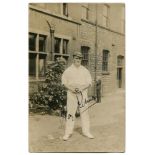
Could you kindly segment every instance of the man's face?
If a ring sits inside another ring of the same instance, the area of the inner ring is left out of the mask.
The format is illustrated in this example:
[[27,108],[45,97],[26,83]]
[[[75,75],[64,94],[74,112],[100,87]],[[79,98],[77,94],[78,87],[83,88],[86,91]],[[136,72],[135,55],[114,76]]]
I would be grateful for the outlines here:
[[82,58],[75,56],[74,57],[74,64],[77,68],[78,67],[82,64],[81,63]]

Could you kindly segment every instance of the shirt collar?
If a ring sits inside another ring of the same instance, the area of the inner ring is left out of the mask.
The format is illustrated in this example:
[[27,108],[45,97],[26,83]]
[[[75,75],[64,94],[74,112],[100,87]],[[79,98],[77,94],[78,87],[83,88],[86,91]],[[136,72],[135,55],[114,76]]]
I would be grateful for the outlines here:
[[81,65],[78,67],[77,67],[73,64],[72,63],[72,67],[76,69],[80,69],[82,66]]

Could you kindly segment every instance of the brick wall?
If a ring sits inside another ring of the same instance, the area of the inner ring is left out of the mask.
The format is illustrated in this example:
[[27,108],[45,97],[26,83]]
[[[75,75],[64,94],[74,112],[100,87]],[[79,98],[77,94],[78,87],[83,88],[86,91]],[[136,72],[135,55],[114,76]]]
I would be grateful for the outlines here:
[[[29,30],[48,34],[47,45],[47,52],[50,53],[50,45],[51,43],[49,29],[46,20],[48,20],[51,25],[54,26],[55,31],[54,34],[57,35],[62,35],[70,37],[69,46],[69,52],[70,56],[68,65],[72,64],[72,56],[71,56],[74,51],[80,51],[82,46],[89,46],[89,66],[88,66],[94,81],[95,71],[95,47],[96,35],[95,18],[94,13],[95,15],[95,4],[89,4],[90,9],[91,11],[89,13],[90,21],[81,20],[81,4],[77,4],[71,3],[69,5],[69,13],[70,19],[66,20],[61,17],[51,15],[50,12],[58,14],[60,11],[60,5],[56,4],[37,5],[44,11],[39,11],[36,9],[29,8]],[[121,18],[120,10],[121,11],[122,4],[115,5],[115,4],[110,4],[110,17],[109,21],[110,23],[109,28],[105,28],[98,24],[97,31],[97,67],[96,71],[97,77],[100,77],[102,82],[102,97],[106,94],[114,91],[118,88],[117,81],[117,56],[120,55],[125,56],[125,37],[122,33],[121,26],[119,22]],[[108,74],[102,74],[102,55],[103,49],[110,50],[109,63],[109,69]],[[37,90],[37,81],[35,82],[30,82],[30,92]],[[123,85],[123,89],[125,86],[125,70],[123,67]],[[89,95],[94,95],[94,85],[89,91]],[[48,60],[50,60],[50,56],[48,56]],[[46,11],[49,12],[50,13],[46,13]]]
[[[118,33],[113,32],[104,28],[98,27],[97,30],[97,67],[96,72],[97,76],[101,78],[102,82],[102,95],[113,92],[114,91],[117,89],[117,55],[124,55],[124,35],[122,35]],[[90,47],[89,54],[90,54],[89,63],[89,69],[91,72],[93,78],[94,80],[95,70],[94,68],[95,64],[95,41],[96,37],[95,36],[96,30],[95,25],[86,21],[83,21],[81,27],[81,46],[86,46]],[[103,49],[109,50],[110,51],[109,64],[109,69],[108,73],[110,74],[105,74],[105,76],[102,72],[102,55]],[[94,88],[92,88],[92,91],[88,91],[91,93],[94,92]],[[125,76],[123,72],[123,77],[124,78],[124,76]],[[124,79],[123,80],[123,84],[124,83]]]

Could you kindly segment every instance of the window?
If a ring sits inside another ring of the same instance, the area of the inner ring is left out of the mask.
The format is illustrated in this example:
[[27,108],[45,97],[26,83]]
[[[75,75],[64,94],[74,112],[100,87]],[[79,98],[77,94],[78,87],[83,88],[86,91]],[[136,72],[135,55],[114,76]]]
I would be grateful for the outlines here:
[[119,55],[118,57],[117,55],[117,66],[123,66],[124,60],[124,56]]
[[89,47],[83,46],[81,48],[81,52],[83,56],[82,62],[81,62],[83,66],[88,67],[89,61],[89,52],[88,54],[89,50]]
[[82,7],[82,19],[84,19],[88,20],[88,15],[89,11],[88,4],[83,4]]
[[46,55],[40,54],[39,55],[39,66],[38,64],[39,70],[39,75],[40,77],[44,77],[45,73],[45,65]]
[[63,3],[63,15],[68,16],[68,4],[67,3]]
[[103,5],[102,18],[102,23],[104,27],[108,27],[108,5]]
[[44,77],[45,75],[45,63],[47,54],[46,51],[46,38],[47,36],[45,35],[33,33],[29,33],[29,76],[34,78],[37,79],[40,77]]
[[55,53],[66,54],[68,53],[68,44],[69,40],[55,37]]
[[32,33],[30,33],[29,36],[29,50],[31,51],[35,51],[36,49],[36,34]]
[[68,40],[64,39],[63,40],[63,54],[67,54],[68,52]]
[[69,40],[62,38],[55,37],[54,40],[55,38],[55,43],[54,50],[55,48],[54,55],[54,60],[55,60],[60,57],[63,57],[66,61],[67,62],[69,55],[68,54],[68,50]]
[[55,38],[55,51],[54,49],[55,53],[60,53],[60,49],[61,39],[59,38]]
[[31,76],[35,76],[36,74],[36,54],[30,54],[29,52],[29,75]]
[[124,66],[124,56],[120,55],[118,55],[117,58],[117,83],[119,88],[123,87],[122,86],[123,78],[123,72],[124,68],[123,70]]
[[102,71],[107,72],[108,72],[108,63],[109,55],[109,51],[107,50],[103,50],[102,63]]
[[39,52],[45,52],[46,48],[45,50],[46,46],[46,36],[42,35],[39,35]]

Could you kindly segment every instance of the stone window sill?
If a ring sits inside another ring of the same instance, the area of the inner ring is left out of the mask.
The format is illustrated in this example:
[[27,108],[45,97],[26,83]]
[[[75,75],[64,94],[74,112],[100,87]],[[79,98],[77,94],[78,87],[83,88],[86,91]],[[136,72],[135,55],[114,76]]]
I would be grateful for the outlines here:
[[45,80],[45,78],[39,79],[34,79],[36,78],[32,79],[34,78],[29,78],[29,82],[44,82]]

